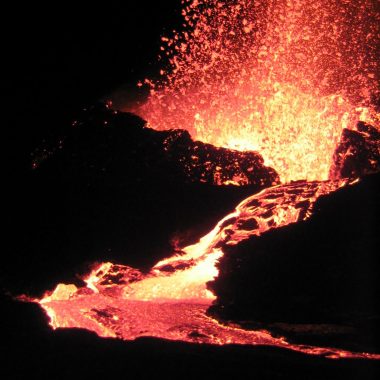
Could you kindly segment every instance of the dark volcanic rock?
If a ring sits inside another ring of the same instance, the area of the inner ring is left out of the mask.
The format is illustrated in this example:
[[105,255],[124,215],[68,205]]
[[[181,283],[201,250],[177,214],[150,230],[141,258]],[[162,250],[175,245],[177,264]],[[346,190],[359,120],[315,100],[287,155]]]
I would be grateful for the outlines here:
[[375,331],[379,325],[378,302],[380,298],[378,285],[380,236],[378,227],[380,206],[380,175],[376,174],[365,178],[358,184],[321,198],[317,201],[314,214],[309,220],[265,233],[260,237],[254,237],[234,247],[225,247],[225,254],[219,265],[220,275],[210,286],[218,298],[210,312],[225,320],[250,321],[252,326],[265,327],[302,342],[341,346],[357,350],[379,350],[379,343],[375,336]]
[[356,130],[343,129],[343,132],[340,143],[334,153],[333,164],[330,171],[330,179],[345,178],[355,178],[380,171],[380,131],[374,127],[363,122],[358,122]]
[[145,127],[146,122],[133,114],[114,111],[108,105],[100,104],[84,111],[73,124],[73,128],[69,132],[66,137],[49,144],[45,143],[33,153],[32,168],[54,167],[54,171],[73,180],[84,180],[90,183],[130,183],[153,180],[163,182],[205,183],[211,185],[250,185],[258,187],[267,187],[279,183],[279,177],[273,169],[265,166],[262,156],[255,152],[241,152],[217,147],[197,141],[193,141],[187,131],[181,130],[158,131]]

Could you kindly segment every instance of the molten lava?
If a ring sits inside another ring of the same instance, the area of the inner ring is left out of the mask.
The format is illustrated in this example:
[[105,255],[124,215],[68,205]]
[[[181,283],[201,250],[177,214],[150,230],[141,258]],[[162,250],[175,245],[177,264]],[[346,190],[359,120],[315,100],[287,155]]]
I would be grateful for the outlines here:
[[51,327],[79,327],[94,331],[102,337],[116,337],[128,340],[143,336],[213,344],[268,344],[331,357],[363,357],[380,359],[380,355],[358,354],[332,349],[293,345],[264,331],[251,331],[224,325],[206,315],[206,310],[215,297],[207,288],[207,283],[219,274],[216,265],[226,245],[235,245],[253,235],[259,236],[269,230],[302,221],[309,217],[317,198],[353,182],[347,179],[327,181],[334,151],[344,128],[353,128],[359,120],[372,120],[371,97],[377,96],[378,67],[375,52],[380,22],[374,4],[368,0],[347,1],[325,0],[306,2],[299,0],[282,0],[252,1],[193,0],[184,2],[185,31],[161,40],[167,45],[161,49],[169,59],[169,67],[162,71],[163,81],[150,82],[151,91],[148,101],[134,110],[149,121],[150,127],[161,130],[181,127],[189,131],[194,138],[219,146],[260,151],[266,162],[277,170],[285,184],[269,188],[244,200],[234,211],[219,222],[213,230],[194,245],[183,248],[182,253],[158,262],[147,275],[129,267],[105,263],[98,266],[85,279],[87,286],[83,288],[63,284],[37,301],[51,317]]
[[160,129],[184,128],[195,138],[214,145],[243,150],[255,150],[262,154],[266,164],[275,168],[284,183],[293,180],[327,180],[332,156],[343,129],[354,127],[359,120],[368,121],[371,101],[378,93],[379,66],[377,57],[379,44],[380,16],[373,1],[365,0],[352,1],[320,0],[309,2],[298,0],[235,0],[231,1],[211,0],[183,0],[185,32],[175,33],[172,38],[163,37],[162,55],[170,60],[167,69],[161,71],[162,80],[145,82],[152,88],[147,102],[134,110],[149,122],[151,128]]
[[78,289],[75,285],[59,284],[52,293],[37,301],[45,309],[51,320],[51,327],[56,328],[79,327],[93,331],[103,337],[115,337],[128,340],[146,336],[200,343],[217,344],[262,344],[279,346],[311,354],[325,355],[332,358],[351,357],[380,358],[378,354],[352,353],[340,350],[288,344],[283,338],[275,338],[265,331],[251,331],[224,325],[206,315],[206,311],[215,298],[205,285],[218,274],[216,267],[217,260],[223,255],[222,246],[237,244],[253,235],[260,235],[270,229],[287,225],[307,218],[319,196],[334,191],[347,184],[347,180],[321,182],[296,182],[292,184],[270,188],[248,198],[238,205],[235,211],[221,220],[212,231],[201,239],[197,244],[184,248],[182,254],[173,256],[157,263],[147,275],[129,267],[104,263],[95,268],[85,280],[87,287]]

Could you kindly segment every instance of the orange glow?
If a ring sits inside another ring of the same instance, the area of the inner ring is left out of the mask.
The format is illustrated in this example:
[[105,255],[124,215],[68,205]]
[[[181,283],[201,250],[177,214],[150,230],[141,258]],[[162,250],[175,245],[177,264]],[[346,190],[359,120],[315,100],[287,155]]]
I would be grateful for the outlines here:
[[[354,128],[358,120],[375,120],[370,98],[377,95],[378,62],[374,55],[380,20],[370,0],[319,0],[307,2],[299,0],[231,0],[185,0],[183,12],[186,27],[183,33],[175,33],[172,38],[162,38],[162,50],[169,60],[169,67],[161,70],[162,81],[145,80],[152,90],[147,102],[133,110],[146,119],[151,127],[159,130],[181,128],[188,130],[194,138],[219,146],[243,150],[255,150],[262,154],[266,163],[279,173],[284,184],[268,188],[247,198],[196,244],[183,248],[181,253],[160,261],[146,274],[130,267],[105,263],[99,265],[84,279],[87,285],[83,288],[62,284],[38,301],[50,317],[51,327],[79,327],[94,331],[100,336],[129,340],[144,336],[211,344],[268,344],[332,358],[356,357],[380,359],[380,355],[289,344],[284,338],[275,338],[265,331],[251,331],[224,325],[206,315],[206,311],[215,297],[207,288],[207,283],[218,275],[217,262],[223,255],[223,247],[237,244],[254,235],[259,236],[267,231],[305,220],[310,216],[317,199],[355,181],[347,179],[328,181],[333,154],[344,128]],[[238,177],[229,183],[242,182]]]
[[214,145],[243,150],[256,150],[264,157],[266,165],[272,166],[279,174],[283,183],[293,180],[327,180],[331,158],[343,128],[355,126],[358,120],[369,121],[371,97],[378,95],[378,64],[377,53],[380,19],[373,2],[366,0],[349,1],[333,0],[320,0],[307,2],[300,0],[269,0],[263,1],[241,0],[225,1],[215,0],[193,1],[184,1],[183,17],[186,31],[162,38],[163,58],[170,60],[167,69],[161,71],[162,79],[156,81],[146,80],[151,90],[147,103],[133,110],[149,121],[149,127],[161,130],[179,128],[188,130],[194,138]]

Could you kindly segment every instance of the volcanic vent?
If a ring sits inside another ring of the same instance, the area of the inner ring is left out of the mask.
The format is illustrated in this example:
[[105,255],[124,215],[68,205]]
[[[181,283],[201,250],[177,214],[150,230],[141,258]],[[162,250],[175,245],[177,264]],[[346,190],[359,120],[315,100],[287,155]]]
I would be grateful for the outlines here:
[[[161,49],[169,58],[168,68],[162,70],[163,81],[144,81],[152,87],[147,103],[137,106],[132,110],[148,121],[148,128],[141,124],[132,132],[150,141],[150,147],[157,149],[161,162],[169,162],[168,168],[178,170],[185,179],[215,185],[255,185],[252,195],[244,200],[197,243],[180,247],[168,258],[161,260],[146,273],[130,267],[106,263],[98,264],[84,279],[85,287],[61,284],[40,299],[35,299],[48,313],[53,328],[79,327],[94,331],[101,336],[130,340],[143,336],[210,344],[267,344],[330,357],[359,357],[380,358],[375,354],[359,354],[337,349],[292,344],[265,331],[254,331],[220,323],[205,313],[216,298],[207,284],[219,275],[217,265],[226,251],[253,237],[258,239],[269,231],[309,219],[318,199],[356,182],[358,176],[379,171],[379,127],[374,100],[378,95],[378,62],[375,58],[375,42],[379,26],[379,16],[371,1],[344,2],[319,0],[307,5],[300,1],[198,1],[184,1],[183,14],[187,31],[162,39],[166,46]],[[88,120],[99,121],[99,128],[122,127],[124,114],[107,109]],[[174,130],[179,127],[190,133]]]

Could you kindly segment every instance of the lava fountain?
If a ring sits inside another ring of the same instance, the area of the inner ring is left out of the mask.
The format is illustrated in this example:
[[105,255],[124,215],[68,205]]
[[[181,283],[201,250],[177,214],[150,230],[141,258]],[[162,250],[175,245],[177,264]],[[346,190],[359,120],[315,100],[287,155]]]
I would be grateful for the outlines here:
[[376,116],[372,105],[378,94],[378,62],[375,58],[380,21],[374,2],[367,0],[350,1],[320,0],[305,3],[299,0],[232,0],[183,1],[184,31],[169,38],[163,37],[162,55],[169,57],[168,68],[161,71],[163,79],[158,81],[145,80],[152,87],[148,101],[132,110],[149,121],[149,126],[160,130],[180,127],[189,131],[194,138],[219,146],[243,150],[258,150],[267,163],[278,171],[284,184],[267,189],[246,199],[216,225],[214,229],[196,244],[183,248],[181,253],[159,262],[146,274],[130,267],[105,263],[97,266],[85,279],[86,287],[60,284],[41,299],[35,299],[48,313],[53,328],[79,327],[94,331],[102,337],[114,337],[129,340],[144,336],[212,344],[267,344],[330,357],[362,357],[379,359],[380,355],[352,353],[340,350],[288,344],[283,338],[275,338],[265,331],[250,331],[222,324],[207,315],[206,311],[216,297],[207,289],[207,283],[218,275],[217,262],[223,255],[223,246],[237,244],[253,235],[259,236],[269,230],[305,220],[309,217],[318,198],[352,183],[352,179],[328,180],[333,154],[344,128],[354,128],[359,120],[373,122]]
[[273,166],[278,172],[283,182],[302,179],[313,180],[327,180],[331,158],[343,128],[353,128],[358,120],[364,121],[370,117],[369,106],[378,95],[378,44],[380,17],[374,1],[362,0],[357,1],[323,0],[307,2],[299,0],[242,0],[224,1],[216,0],[194,1],[184,1],[183,11],[185,31],[168,38],[163,36],[161,49],[168,62],[167,70],[161,70],[162,80],[155,81],[145,80],[151,89],[148,101],[135,109],[155,129],[183,128],[189,131],[193,138],[219,146],[242,150],[257,150],[263,155],[266,165]]

